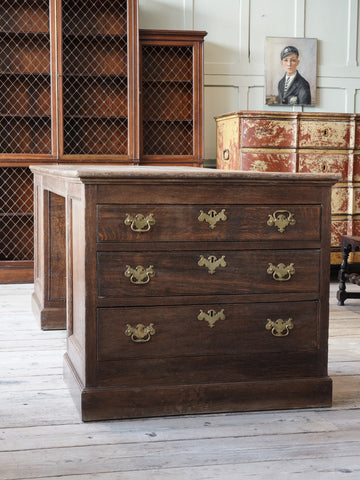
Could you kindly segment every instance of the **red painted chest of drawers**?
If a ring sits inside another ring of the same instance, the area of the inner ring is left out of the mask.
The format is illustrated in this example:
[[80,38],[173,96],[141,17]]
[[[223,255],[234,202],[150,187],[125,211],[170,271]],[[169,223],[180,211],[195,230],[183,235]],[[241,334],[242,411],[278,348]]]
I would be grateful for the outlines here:
[[217,168],[247,171],[334,173],[341,175],[339,182],[332,188],[332,197],[331,260],[333,264],[341,263],[341,240],[343,235],[360,235],[360,116],[352,114],[328,113],[253,111],[241,111],[223,115],[216,118],[217,128]]

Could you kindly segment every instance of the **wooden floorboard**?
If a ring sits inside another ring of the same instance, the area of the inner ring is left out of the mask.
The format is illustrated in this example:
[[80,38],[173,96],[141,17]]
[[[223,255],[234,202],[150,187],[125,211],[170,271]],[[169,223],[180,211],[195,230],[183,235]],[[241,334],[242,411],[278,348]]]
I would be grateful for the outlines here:
[[332,281],[330,301],[329,373],[334,383],[333,404],[332,408],[170,417],[82,423],[62,377],[62,357],[65,350],[65,331],[41,331],[31,312],[32,285],[0,285],[0,480],[40,479],[45,480],[245,480],[360,480],[360,300],[347,300],[344,307],[337,306],[335,296],[337,285]]

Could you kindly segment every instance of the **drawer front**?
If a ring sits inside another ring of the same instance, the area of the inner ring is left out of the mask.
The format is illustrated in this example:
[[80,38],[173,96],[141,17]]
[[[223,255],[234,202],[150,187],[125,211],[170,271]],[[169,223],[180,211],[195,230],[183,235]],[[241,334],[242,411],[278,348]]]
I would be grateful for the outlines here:
[[268,151],[255,152],[243,150],[241,157],[241,171],[257,171],[280,172],[296,172],[296,151],[289,151],[277,152],[266,150]]
[[208,251],[204,250],[200,251],[128,252],[98,252],[98,295],[103,298],[110,297],[166,296],[189,295],[232,294],[298,292],[317,292],[319,288],[320,250],[298,250]]
[[242,128],[242,146],[245,147],[278,147],[287,148],[296,147],[296,135],[297,131],[296,124],[296,120],[277,120],[262,118],[264,119],[252,119],[244,118]]
[[319,205],[270,205],[262,206],[240,205],[192,205],[188,206],[170,205],[158,205],[154,206],[140,205],[131,206],[113,205],[100,205],[97,211],[98,223],[97,239],[99,243],[125,242],[206,241],[291,240],[320,240],[320,233],[321,211]]
[[298,156],[299,158],[299,173],[333,173],[342,175],[341,176],[340,182],[346,182],[349,178],[349,173],[352,169],[349,169],[349,162],[350,158],[347,153],[328,153],[325,151],[314,151],[308,152],[304,151],[300,151]]
[[220,355],[242,355],[252,353],[264,354],[272,352],[292,352],[316,350],[319,345],[319,321],[318,302],[310,302],[247,304],[205,305],[138,307],[98,309],[97,317],[98,329],[98,361],[118,360],[124,358],[155,358]]
[[350,148],[351,136],[351,128],[350,123],[343,121],[326,121],[312,120],[300,118],[299,127],[299,148],[307,148],[309,147],[316,148],[322,147],[327,148]]

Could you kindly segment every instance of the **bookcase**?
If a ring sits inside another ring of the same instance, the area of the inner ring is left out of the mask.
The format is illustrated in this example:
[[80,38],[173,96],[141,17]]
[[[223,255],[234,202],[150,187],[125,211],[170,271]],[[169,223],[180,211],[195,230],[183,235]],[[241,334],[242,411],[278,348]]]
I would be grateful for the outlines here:
[[203,45],[206,32],[138,30],[138,0],[2,0],[0,7],[0,283],[8,283],[33,281],[33,179],[28,165],[41,164],[163,164],[203,166]]
[[203,48],[206,32],[199,31],[140,30],[141,102],[141,164],[174,164],[181,165],[202,166],[204,154],[203,139]]
[[139,110],[137,97],[138,67],[138,0],[2,0],[0,7],[0,259],[0,283],[33,281],[33,183],[29,165],[43,163],[127,163],[139,162],[139,141],[136,127],[139,123]]
[[135,82],[137,81],[138,55],[137,6],[136,1],[116,0],[93,0],[88,2],[73,0],[64,0],[57,2],[58,16],[62,19],[60,31],[62,39],[57,42],[57,58],[62,60],[59,63],[59,98],[63,100],[59,106],[60,113],[59,136],[59,160],[69,162],[79,161],[83,162],[130,163],[138,158],[138,147],[137,132],[133,126],[137,124],[137,106]]

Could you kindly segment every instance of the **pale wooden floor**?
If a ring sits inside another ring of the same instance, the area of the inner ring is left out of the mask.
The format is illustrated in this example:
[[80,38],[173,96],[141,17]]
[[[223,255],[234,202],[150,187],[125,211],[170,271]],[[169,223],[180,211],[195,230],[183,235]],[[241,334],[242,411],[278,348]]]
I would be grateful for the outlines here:
[[62,379],[62,357],[65,347],[65,331],[41,332],[29,308],[32,285],[0,285],[0,479],[131,480],[242,480],[311,480],[360,480],[360,300],[348,300],[346,307],[338,307],[334,298],[337,284],[331,283],[331,301],[329,370],[334,382],[334,401],[331,409],[317,409],[192,416],[105,422],[82,423]]

